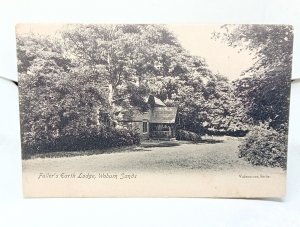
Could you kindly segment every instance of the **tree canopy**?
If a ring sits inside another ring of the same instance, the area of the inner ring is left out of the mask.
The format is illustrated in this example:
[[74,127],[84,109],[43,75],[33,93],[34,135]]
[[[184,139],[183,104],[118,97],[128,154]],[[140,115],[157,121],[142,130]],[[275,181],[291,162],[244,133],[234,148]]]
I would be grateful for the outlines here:
[[18,67],[21,93],[20,104],[23,143],[30,144],[39,141],[51,140],[64,136],[80,136],[84,133],[93,133],[96,129],[108,139],[108,135],[104,132],[108,125],[116,127],[125,114],[134,107],[144,112],[147,108],[146,100],[150,94],[158,97],[168,106],[177,106],[182,129],[201,134],[227,134],[242,135],[249,130],[249,126],[268,121],[274,129],[278,130],[286,128],[288,112],[292,51],[292,28],[288,26],[261,26],[257,25],[223,26],[223,32],[215,33],[215,38],[223,40],[231,46],[247,49],[255,53],[255,64],[243,73],[240,79],[233,82],[221,75],[212,72],[204,59],[198,56],[193,56],[181,46],[175,35],[162,25],[67,25],[54,35],[44,36],[31,33],[17,36]]
[[287,129],[288,116],[289,112],[289,100],[292,60],[293,38],[293,30],[292,26],[282,25],[225,25],[222,32],[215,34],[215,37],[223,40],[233,47],[237,47],[241,49],[247,49],[254,53],[255,64],[243,73],[242,77],[235,82],[236,90],[236,95],[241,98],[242,102],[247,109],[247,113],[252,123],[269,122],[271,127],[278,129]]

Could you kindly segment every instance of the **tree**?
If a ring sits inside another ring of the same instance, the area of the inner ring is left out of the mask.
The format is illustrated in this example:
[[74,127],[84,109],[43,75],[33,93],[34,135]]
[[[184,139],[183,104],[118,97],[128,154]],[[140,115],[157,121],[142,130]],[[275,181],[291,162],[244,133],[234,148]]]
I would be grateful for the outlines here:
[[77,25],[70,26],[62,31],[62,36],[66,45],[66,52],[71,56],[76,69],[87,68],[91,77],[97,81],[101,82],[102,86],[107,88],[109,102],[111,106],[111,115],[114,120],[122,117],[122,110],[127,109],[133,104],[136,104],[144,98],[149,92],[153,92],[151,86],[151,78],[159,76],[163,77],[171,75],[180,70],[176,59],[183,51],[173,35],[163,26],[155,25]]
[[239,147],[239,156],[244,158],[254,165],[275,166],[279,166],[285,169],[287,158],[287,128],[288,118],[290,85],[292,61],[293,31],[291,26],[279,25],[248,25],[230,26],[223,27],[228,31],[217,34],[217,37],[222,37],[230,45],[235,47],[240,46],[255,53],[255,64],[250,68],[244,72],[243,77],[235,82],[235,94],[241,99],[244,106],[247,110],[248,122],[253,126],[246,138]]
[[[20,106],[22,130],[22,142],[32,150],[46,149],[47,144],[53,147],[55,143],[66,143],[62,140],[78,139],[76,141],[95,135],[103,139],[131,135],[125,132],[119,132],[111,127],[111,121],[115,120],[132,106],[138,106],[142,108],[144,99],[151,91],[151,87],[148,82],[157,75],[162,77],[165,72],[172,73],[171,67],[175,66],[173,55],[171,62],[167,55],[170,50],[175,56],[178,52],[182,52],[182,48],[176,43],[176,39],[163,26],[141,25],[123,25],[105,26],[87,25],[64,28],[54,36],[42,36],[34,34],[18,35],[17,39],[18,45],[18,70],[20,74],[20,88],[22,95],[20,99]],[[129,142],[138,141],[133,134]]]
[[17,51],[18,56],[19,85],[21,94],[20,99],[20,114],[22,129],[22,134],[23,144],[30,146],[38,146],[34,149],[39,149],[38,144],[50,143],[60,137],[70,135],[78,135],[83,131],[97,125],[100,127],[98,120],[98,109],[104,109],[107,104],[104,93],[103,93],[95,80],[92,84],[90,78],[83,76],[79,76],[71,63],[71,59],[64,55],[61,40],[29,34],[17,37],[18,47]]
[[[157,25],[68,25],[52,36],[41,36],[33,34],[19,35],[17,39],[18,43],[18,68],[20,75],[20,87],[22,95],[20,99],[23,144],[46,143],[50,145],[78,141],[84,144],[91,140],[99,142],[128,135],[132,132],[118,131],[118,122],[134,107],[144,111],[148,109],[147,99],[150,94],[157,96],[169,106],[177,106],[183,129],[202,134],[244,130],[240,123],[242,108],[234,108],[239,105],[232,93],[234,87],[225,77],[211,73],[204,59],[190,55],[178,42],[176,38],[165,26]],[[133,133],[127,142],[138,141]]]
[[236,93],[241,99],[247,109],[247,113],[252,123],[256,124],[260,122],[269,121],[271,127],[279,130],[283,129],[287,130],[289,103],[290,84],[292,60],[293,34],[293,30],[291,26],[281,25],[241,25],[235,26],[231,25],[227,25],[222,28],[226,30],[215,35],[216,38],[221,38],[231,46],[252,51],[255,55],[255,64],[243,73],[242,78],[235,82],[236,89]]

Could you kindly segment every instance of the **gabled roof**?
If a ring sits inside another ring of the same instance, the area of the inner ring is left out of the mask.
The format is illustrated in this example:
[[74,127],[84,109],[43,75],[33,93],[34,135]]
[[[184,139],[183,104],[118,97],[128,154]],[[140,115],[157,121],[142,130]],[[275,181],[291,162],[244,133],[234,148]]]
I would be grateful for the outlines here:
[[152,123],[175,123],[177,111],[177,107],[155,107],[151,110],[150,111],[150,118],[149,122]]
[[166,106],[159,98],[155,97],[154,98],[155,106],[159,106],[166,107]]
[[168,107],[159,99],[152,95],[150,95],[148,101],[149,105],[151,106],[149,111],[145,112],[140,112],[137,108],[133,108],[129,111],[128,111],[124,114],[123,121],[140,121],[147,120],[151,123],[175,123],[177,111],[177,107]]
[[158,98],[152,95],[150,95],[148,99],[148,104],[152,107],[166,107],[166,105]]

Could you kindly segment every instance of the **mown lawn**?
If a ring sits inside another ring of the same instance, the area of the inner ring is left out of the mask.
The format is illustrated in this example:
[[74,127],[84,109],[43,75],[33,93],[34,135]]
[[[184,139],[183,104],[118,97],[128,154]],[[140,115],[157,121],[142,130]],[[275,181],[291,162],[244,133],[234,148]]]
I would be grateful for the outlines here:
[[85,151],[83,156],[81,152],[62,152],[50,153],[42,156],[27,160],[23,160],[23,170],[25,171],[75,171],[73,172],[82,171],[98,172],[105,171],[149,171],[153,172],[157,171],[171,173],[178,171],[224,171],[241,170],[259,168],[261,169],[266,167],[254,167],[242,159],[238,158],[238,146],[242,140],[241,138],[221,137],[223,138],[208,140],[202,143],[195,144],[190,142],[176,141],[164,142],[148,141],[143,143],[139,146],[135,146],[122,148],[116,148],[108,150],[101,150]]

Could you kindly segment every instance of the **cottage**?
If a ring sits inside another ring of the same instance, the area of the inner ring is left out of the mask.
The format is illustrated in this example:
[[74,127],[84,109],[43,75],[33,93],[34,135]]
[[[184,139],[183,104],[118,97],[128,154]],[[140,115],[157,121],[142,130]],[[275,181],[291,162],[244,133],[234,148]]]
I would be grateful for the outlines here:
[[143,139],[155,138],[158,139],[166,139],[175,138],[176,121],[177,113],[177,107],[167,107],[161,100],[154,96],[150,95],[148,100],[149,110],[145,112],[141,112],[136,109],[131,110],[129,114],[120,122],[126,127],[134,129],[137,129]]

